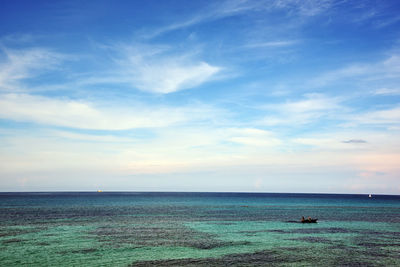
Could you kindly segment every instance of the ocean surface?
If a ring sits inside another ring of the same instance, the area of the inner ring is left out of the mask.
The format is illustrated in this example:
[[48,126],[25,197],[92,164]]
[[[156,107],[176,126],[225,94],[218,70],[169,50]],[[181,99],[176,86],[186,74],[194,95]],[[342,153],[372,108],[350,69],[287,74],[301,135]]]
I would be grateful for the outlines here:
[[[66,193],[0,193],[0,266],[285,266],[400,266],[400,196],[375,195],[370,198],[366,195],[239,193],[194,193],[90,192]],[[299,224],[301,216],[318,218],[318,224]]]

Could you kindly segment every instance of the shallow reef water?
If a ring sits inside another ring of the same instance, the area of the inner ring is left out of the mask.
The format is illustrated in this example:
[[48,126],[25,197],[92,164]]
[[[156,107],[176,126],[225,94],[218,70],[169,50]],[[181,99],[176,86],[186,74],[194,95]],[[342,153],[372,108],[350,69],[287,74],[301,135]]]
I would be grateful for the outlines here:
[[[400,266],[400,196],[386,196],[380,195],[369,198],[365,195],[291,194],[209,193],[104,192],[100,193],[81,192],[61,193],[0,193],[0,266],[223,266],[305,266]],[[299,222],[301,216],[311,216],[319,219],[317,224],[303,224]]]

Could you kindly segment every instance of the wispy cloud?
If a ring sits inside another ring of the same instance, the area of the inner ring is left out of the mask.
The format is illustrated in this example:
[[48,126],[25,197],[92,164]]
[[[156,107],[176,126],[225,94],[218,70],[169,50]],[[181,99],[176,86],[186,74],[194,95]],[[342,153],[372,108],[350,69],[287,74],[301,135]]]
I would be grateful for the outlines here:
[[286,112],[297,113],[304,113],[308,112],[317,111],[330,110],[339,108],[339,104],[340,100],[336,97],[328,97],[324,95],[320,94],[305,94],[306,99],[297,101],[292,101],[281,104],[276,107]]
[[390,26],[396,23],[400,20],[400,16],[397,13],[395,8],[396,2],[386,1],[388,2],[383,2],[378,5],[371,5],[365,4],[367,5],[361,9],[365,9],[365,11],[358,12],[354,13],[358,15],[352,20],[356,23],[371,24],[372,28],[379,29]]
[[249,12],[257,12],[261,11],[266,12],[276,10],[283,10],[292,16],[309,17],[318,15],[330,8],[334,2],[330,0],[310,0],[306,1],[290,0],[261,0],[257,1],[245,0],[227,0],[229,1],[218,2],[211,5],[197,13],[193,14],[190,18],[161,27],[150,33],[144,35],[144,38],[153,38],[162,34],[196,25],[232,16],[240,15]]
[[311,80],[311,85],[316,86],[324,86],[335,81],[343,79],[357,76],[362,75],[366,75],[372,71],[374,71],[375,70],[371,67],[373,66],[365,65],[352,65],[347,67],[324,73]]
[[291,46],[298,43],[300,41],[296,40],[285,40],[281,41],[273,41],[267,42],[253,43],[245,45],[246,48],[271,48],[284,47]]
[[400,21],[400,16],[392,16],[390,17],[382,18],[374,22],[374,26],[378,29],[384,28],[394,24]]
[[274,104],[264,106],[263,109],[274,112],[276,114],[265,116],[260,122],[261,124],[270,126],[277,125],[298,125],[305,124],[317,121],[333,112],[344,108],[340,105],[341,99],[337,97],[329,97],[319,94],[305,94],[305,99]]
[[302,16],[314,16],[319,14],[327,10],[333,6],[335,2],[336,1],[328,0],[320,0],[322,1],[314,0],[299,1],[297,0],[279,0],[275,1],[275,6],[280,8],[284,8],[290,11],[290,12],[294,12],[297,13]]
[[271,133],[271,132],[259,129],[253,128],[244,128],[240,129],[236,128],[237,129],[229,129],[228,132],[230,132],[231,137],[228,140],[232,142],[244,145],[255,146],[274,146],[278,145],[282,142]]
[[380,88],[373,91],[372,92],[373,95],[381,95],[383,96],[388,95],[386,96],[400,95],[400,89],[398,88]]
[[371,153],[388,153],[397,152],[396,148],[400,143],[400,141],[397,137],[398,133],[394,131],[388,131],[384,133],[378,130],[372,130],[360,127],[354,128],[348,128],[332,127],[330,132],[328,133],[324,131],[315,131],[311,133],[306,133],[292,139],[293,144],[299,144],[309,146],[313,148],[313,150],[336,152],[341,153],[340,151],[346,151],[346,153],[352,152],[354,156],[358,156],[360,151]]
[[383,109],[367,112],[362,113],[355,115],[350,116],[349,119],[351,123],[358,124],[366,124],[385,125],[387,126],[400,124],[400,107],[398,106],[388,109]]
[[62,55],[42,48],[36,48],[16,50],[5,48],[3,47],[0,51],[0,90],[21,90],[21,86],[17,86],[21,80],[32,77],[49,70],[62,61],[63,57]]
[[[348,112],[341,114],[339,118],[343,123],[340,124],[340,127],[349,127],[351,128],[363,126],[364,127],[377,127],[386,129],[388,131],[398,131],[400,123],[400,108],[398,104],[390,105],[385,108],[381,107],[372,107],[368,110],[357,111]],[[357,139],[353,140],[349,140],[348,144],[352,142],[349,141],[360,141]]]
[[[397,85],[400,78],[400,57],[395,29],[399,22],[398,7],[391,2],[371,5],[371,1],[355,3],[343,0],[223,0],[219,1],[195,2],[180,7],[176,1],[160,5],[141,5],[133,2],[126,5],[139,12],[131,16],[122,9],[100,9],[109,11],[102,21],[97,20],[98,13],[88,6],[77,6],[79,15],[87,22],[82,30],[73,26],[70,15],[54,20],[45,14],[31,25],[23,24],[29,34],[19,34],[23,20],[16,12],[8,23],[10,35],[0,38],[0,186],[9,185],[14,190],[21,188],[17,183],[44,186],[58,183],[58,189],[69,183],[82,191],[81,179],[90,188],[100,182],[111,186],[142,188],[149,185],[158,191],[177,188],[213,190],[227,190],[227,183],[237,190],[261,190],[324,191],[347,190],[353,178],[355,187],[367,180],[368,190],[385,178],[392,185],[398,185],[399,169],[400,91]],[[121,27],[121,23],[135,31],[130,37]],[[377,39],[372,45],[364,45],[371,37]],[[41,29],[45,20],[55,24]],[[43,36],[32,35],[28,32],[41,32]],[[385,192],[396,192],[388,187]],[[93,38],[89,41],[81,36]]]
[[343,3],[346,3],[348,11],[346,13],[346,19],[350,19],[350,22],[359,25],[364,25],[371,26],[373,30],[378,30],[382,28],[390,26],[398,22],[400,19],[396,11],[396,7],[397,3],[394,1],[390,1],[380,2],[378,5],[372,4],[368,1],[364,1],[363,3],[359,3],[354,1],[343,1]]
[[60,99],[24,94],[2,94],[0,97],[0,117],[4,119],[8,119],[25,122],[32,122],[41,124],[86,129],[120,130],[133,128],[162,127],[181,122],[201,120],[215,112],[215,110],[208,113],[205,109],[193,107],[187,108],[183,107],[179,108],[152,106],[146,106],[139,104],[133,107],[129,106],[122,107],[116,104],[110,105],[106,103],[99,105],[83,101],[70,100],[64,98]]
[[[42,82],[40,88],[52,90],[60,88],[72,90],[72,88],[81,89],[88,85],[101,84],[123,84],[147,92],[161,94],[165,94],[195,87],[216,78],[216,74],[221,73],[222,67],[212,65],[201,59],[197,49],[184,52],[175,50],[167,46],[154,46],[139,44],[133,46],[123,45],[118,45],[107,47],[109,56],[102,59],[102,63],[94,67],[96,71],[84,73],[65,72],[62,76],[69,79],[68,83],[59,84],[49,83],[45,84]],[[0,90],[14,92],[28,92],[36,89],[32,85],[28,88],[24,82],[25,79],[36,78],[43,74],[48,74],[52,71],[61,74],[57,66],[62,66],[67,58],[78,58],[78,56],[68,56],[42,48],[28,48],[17,50],[3,48],[0,52]]]
[[391,55],[384,60],[375,63],[357,64],[352,64],[343,68],[338,69],[324,73],[311,80],[310,85],[319,87],[320,86],[324,86],[334,82],[346,79],[357,77],[363,77],[367,80],[375,80],[393,78],[400,78],[400,57],[397,53]]
[[36,35],[28,34],[17,34],[13,33],[13,34],[6,35],[1,37],[0,39],[0,43],[1,45],[6,44],[6,45],[10,44],[14,44],[29,43],[33,42],[37,37]]
[[105,135],[91,134],[76,133],[67,131],[56,130],[52,130],[45,134],[52,137],[60,138],[68,140],[89,142],[106,143],[131,143],[131,144],[139,141],[138,139],[126,137],[124,136],[118,136],[109,134]]
[[216,75],[223,69],[218,66],[214,66],[200,59],[196,51],[181,52],[175,53],[178,51],[166,46],[153,46],[138,44],[133,46],[121,45],[112,47],[113,59],[114,70],[81,79],[79,83],[83,85],[92,84],[110,83],[119,84],[123,83],[145,92],[161,94],[167,94],[195,87],[214,79]]
[[234,0],[231,0],[212,4],[206,8],[197,13],[193,14],[190,18],[161,27],[154,31],[149,34],[144,35],[145,38],[152,38],[165,33],[172,31],[189,27],[194,25],[203,23],[227,17],[236,15],[250,10],[258,9],[261,7],[268,5],[263,1]]
[[214,75],[220,71],[219,67],[214,66],[202,61],[193,61],[185,57],[163,56],[155,58],[143,57],[139,54],[131,56],[125,64],[126,69],[131,75],[133,85],[143,91],[166,94],[186,89],[195,87],[211,79]]

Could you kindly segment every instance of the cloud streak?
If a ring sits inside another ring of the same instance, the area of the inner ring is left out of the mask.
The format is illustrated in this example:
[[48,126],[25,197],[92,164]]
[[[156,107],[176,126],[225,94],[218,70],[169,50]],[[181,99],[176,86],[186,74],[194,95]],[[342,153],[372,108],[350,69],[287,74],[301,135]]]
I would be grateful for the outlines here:
[[228,130],[231,134],[232,135],[228,140],[234,143],[251,146],[275,146],[280,144],[281,142],[279,139],[274,136],[271,132],[259,129],[253,128],[244,128],[240,129],[236,128],[237,129],[232,129]]
[[299,125],[306,124],[318,121],[323,117],[327,116],[333,112],[344,108],[340,105],[341,99],[337,97],[330,97],[320,94],[306,94],[305,99],[274,104],[265,105],[261,109],[275,113],[274,115],[266,115],[259,123],[270,126],[279,125]]
[[247,48],[274,48],[291,46],[298,43],[300,41],[294,40],[285,40],[281,41],[270,41],[268,42],[252,43],[244,46]]
[[349,119],[354,123],[359,124],[371,124],[387,126],[390,125],[396,125],[400,124],[400,107],[398,106],[388,109],[383,109],[367,112],[361,113],[355,116],[351,116]]
[[166,26],[161,27],[149,34],[146,34],[142,37],[149,39],[153,38],[166,33],[190,27],[196,25],[238,15],[246,14],[250,12],[268,12],[276,10],[283,10],[291,16],[293,15],[306,18],[318,15],[327,10],[333,5],[333,1],[329,0],[310,0],[306,1],[290,0],[283,1],[281,0],[261,0],[257,1],[243,0],[231,0],[227,1],[219,2],[211,5],[187,19],[179,22],[172,23]]
[[24,94],[4,94],[0,96],[0,117],[4,119],[8,119],[25,122],[31,122],[48,125],[85,129],[120,130],[136,128],[161,127],[165,127],[173,124],[186,122],[196,120],[200,120],[209,115],[204,109],[195,107],[187,108],[153,107],[138,105],[134,107],[124,107],[113,105],[106,108],[107,104],[103,104],[101,108],[92,103],[65,99],[57,99],[39,96]]
[[372,92],[373,95],[385,96],[389,96],[400,95],[400,89],[396,88],[380,88]]
[[[55,53],[42,48],[36,48],[17,50],[9,49],[3,47],[0,51],[0,90],[8,90],[10,91],[21,90],[21,86],[20,81],[29,78],[34,77],[51,69],[61,62],[64,58],[61,54]],[[1,60],[1,55],[4,58]]]
[[187,89],[193,88],[215,79],[222,70],[222,67],[212,65],[198,58],[197,51],[190,51],[188,52],[178,51],[166,46],[155,46],[138,44],[132,45],[116,45],[109,48],[113,60],[109,63],[114,66],[114,70],[107,69],[104,73],[101,72],[81,78],[78,82],[81,86],[100,84],[124,84],[144,92],[156,94],[168,94]]
[[396,53],[391,55],[386,59],[376,63],[362,64],[352,64],[343,68],[342,68],[324,73],[311,80],[309,84],[311,86],[318,87],[322,87],[338,81],[353,78],[358,78],[362,77],[366,80],[379,80],[396,78],[400,78],[400,56]]
[[169,24],[169,25],[161,27],[149,34],[144,35],[144,38],[153,38],[160,35],[173,31],[189,27],[194,25],[216,20],[227,17],[233,16],[247,11],[259,9],[261,7],[268,5],[263,1],[234,0],[229,1],[225,1],[221,3],[217,3],[210,6],[199,12],[186,20]]
[[132,85],[143,91],[154,93],[166,94],[198,86],[212,79],[214,75],[220,71],[220,67],[213,66],[205,62],[192,62],[184,58],[178,57],[166,57],[159,59],[144,58],[139,56],[131,56],[128,62],[125,62],[128,75],[130,74]]

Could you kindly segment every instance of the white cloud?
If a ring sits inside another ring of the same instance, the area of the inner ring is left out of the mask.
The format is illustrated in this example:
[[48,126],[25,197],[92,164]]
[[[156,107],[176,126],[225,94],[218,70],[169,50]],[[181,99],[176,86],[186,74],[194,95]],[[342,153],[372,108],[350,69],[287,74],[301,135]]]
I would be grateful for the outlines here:
[[0,61],[0,90],[20,90],[21,87],[19,83],[22,79],[30,78],[52,68],[61,61],[63,57],[62,55],[40,48],[36,48],[21,50],[13,50],[4,48],[0,51],[3,52],[3,60]]
[[211,79],[220,69],[219,67],[212,66],[205,62],[200,62],[190,63],[182,62],[177,58],[168,58],[158,62],[146,63],[145,60],[130,62],[132,63],[131,68],[132,81],[133,85],[143,91],[166,94],[186,89],[195,87]]
[[138,140],[137,139],[118,136],[112,135],[105,135],[87,134],[75,133],[66,131],[54,130],[46,134],[53,137],[62,138],[67,140],[82,141],[96,142],[103,143],[131,143],[138,142]]
[[391,8],[390,5],[394,3],[387,2],[383,2],[379,5],[369,5],[361,6],[355,5],[359,7],[358,8],[357,12],[352,12],[349,17],[353,17],[352,22],[359,24],[370,24],[375,30],[390,26],[396,23],[400,20],[400,16],[395,12],[390,12]]
[[173,31],[190,27],[196,25],[228,17],[240,15],[249,12],[258,12],[262,11],[267,12],[274,10],[283,10],[292,16],[294,15],[306,18],[318,15],[329,9],[334,3],[332,0],[309,0],[305,1],[291,0],[260,0],[256,1],[242,0],[227,0],[229,1],[217,2],[208,6],[185,20],[172,23],[169,25],[161,27],[149,33],[144,34],[143,38],[152,38]]
[[390,96],[395,95],[400,95],[400,89],[398,88],[380,88],[372,92],[372,94],[377,95],[386,95]]
[[228,140],[232,142],[244,145],[255,146],[275,146],[280,144],[282,142],[278,138],[274,137],[274,136],[271,132],[259,129],[253,128],[233,128],[227,130],[230,136]]
[[364,111],[348,113],[341,114],[340,118],[344,123],[339,126],[344,127],[351,127],[349,128],[361,126],[368,127],[372,126],[375,127],[383,127],[389,131],[398,131],[400,124],[400,109],[399,104],[385,109],[375,107],[369,111]]
[[[384,71],[394,75],[396,74],[396,77],[400,72],[400,55],[398,54],[393,54],[381,64],[383,68],[383,70]],[[382,69],[378,69],[378,71],[381,70],[382,70]],[[379,65],[378,67],[380,67]]]
[[[77,76],[75,80],[66,85],[49,84],[42,84],[41,88],[48,88],[43,90],[52,90],[59,87],[70,90],[72,89],[67,87],[80,87],[95,84],[100,84],[104,83],[113,84],[128,84],[141,90],[147,92],[164,94],[173,92],[198,86],[215,78],[215,75],[221,71],[220,67],[214,66],[196,57],[196,51],[187,52],[177,51],[169,47],[163,46],[152,46],[138,45],[131,47],[121,45],[119,46],[112,46],[110,51],[111,59],[106,59],[107,68],[105,72],[100,69],[90,76],[84,73]],[[42,48],[32,48],[17,50],[3,49],[3,59],[0,52],[0,90],[18,92],[23,92],[37,90],[39,88],[26,87],[23,81],[28,78],[37,78],[39,74],[47,73],[68,57],[64,55],[58,54]]]
[[320,111],[337,109],[340,107],[338,103],[340,102],[338,98],[327,97],[323,95],[317,94],[307,94],[305,100],[296,101],[290,102],[285,103],[280,105],[279,108],[286,112],[301,113],[316,111]]
[[383,152],[387,153],[390,151],[396,153],[400,144],[400,140],[398,137],[398,132],[394,131],[389,131],[383,132],[380,130],[366,130],[358,127],[356,128],[339,128],[335,130],[332,129],[329,133],[323,132],[318,132],[314,131],[313,133],[304,134],[290,140],[294,144],[299,144],[309,146],[316,150],[335,151],[347,151],[348,154],[351,151],[364,151],[380,153]]
[[[299,144],[309,146],[316,150],[335,151],[355,151],[366,150],[372,148],[369,146],[365,146],[365,143],[362,147],[360,142],[344,142],[339,138],[340,134],[336,133],[332,133],[332,135],[309,137],[296,138],[291,141],[295,144]],[[353,141],[360,141],[354,139]]]
[[389,17],[387,16],[383,16],[382,18],[374,22],[374,26],[379,29],[389,26],[396,23],[400,21],[400,16]]
[[309,85],[318,87],[327,85],[334,82],[346,79],[357,77],[362,77],[366,80],[378,80],[392,78],[400,78],[400,56],[397,54],[393,54],[386,59],[382,61],[374,63],[368,64],[352,64],[346,67],[324,73],[311,80]]
[[307,94],[303,100],[294,101],[290,101],[282,103],[266,105],[261,109],[275,113],[264,117],[259,123],[270,126],[283,124],[292,125],[307,124],[318,120],[322,117],[327,116],[335,111],[344,110],[344,107],[340,106],[341,99],[336,97],[329,97],[319,94]]
[[13,33],[11,34],[0,37],[0,43],[3,44],[15,44],[28,43],[32,43],[36,38],[37,37],[31,34],[21,34]]
[[265,2],[261,1],[235,0],[228,0],[230,1],[219,2],[211,5],[193,15],[188,19],[173,23],[169,25],[161,27],[158,29],[150,33],[147,33],[143,36],[146,38],[152,38],[162,34],[199,24],[243,13],[244,12],[252,10],[256,10],[270,5]]
[[266,42],[252,43],[245,46],[247,48],[270,48],[281,47],[285,47],[293,45],[299,42],[296,40],[284,40],[282,41],[272,41]]
[[335,81],[351,77],[353,77],[361,75],[365,75],[371,72],[374,72],[374,70],[371,66],[367,65],[363,65],[355,64],[354,65],[348,66],[341,69],[339,69],[332,71],[327,72],[311,80],[311,85],[314,86],[324,86]]
[[[202,119],[211,114],[205,109],[193,107],[187,108],[152,107],[140,105],[133,107],[121,107],[115,104],[108,107],[99,107],[93,103],[64,99],[55,99],[41,96],[37,96],[25,94],[4,94],[0,96],[0,117],[6,119],[52,125],[76,128],[90,129],[119,130],[144,127],[164,127],[173,124],[190,120]],[[210,111],[211,113],[216,111]]]
[[[331,192],[336,191],[327,187],[330,184],[338,186],[337,179],[341,180],[340,184],[347,185],[350,178],[367,171],[385,173],[385,176],[395,180],[399,172],[398,138],[394,135],[377,136],[373,133],[366,134],[361,132],[334,133],[318,136],[305,137],[304,141],[317,147],[318,151],[301,149],[290,144],[290,152],[258,145],[233,146],[226,142],[231,137],[243,136],[258,137],[274,137],[274,133],[254,128],[171,127],[167,129],[154,129],[158,137],[134,142],[122,142],[105,137],[103,141],[99,136],[94,135],[95,140],[103,142],[100,146],[97,142],[82,142],[81,139],[90,140],[90,135],[72,134],[55,132],[48,134],[27,130],[12,131],[0,140],[1,146],[6,146],[7,150],[0,151],[0,170],[3,186],[8,182],[4,177],[26,178],[31,184],[60,186],[62,182],[69,184],[66,173],[96,184],[95,189],[99,183],[110,185],[118,178],[118,185],[131,186],[132,190],[138,189],[143,180],[143,175],[150,179],[151,175],[157,175],[158,179],[152,180],[157,186],[158,190],[167,188],[173,180],[180,184],[192,184],[196,181],[206,189],[212,190],[204,184],[213,183],[214,178],[219,183],[231,183],[234,176],[234,183],[242,183],[252,187],[258,184],[257,180],[262,179],[262,188],[278,177],[283,184],[290,187],[283,187],[279,190],[311,190],[314,185],[316,191],[327,190]],[[341,140],[356,139],[358,135],[369,141],[372,147],[377,142],[380,150],[365,146],[358,146],[341,143]],[[382,177],[371,178],[371,182],[379,182]],[[269,190],[278,190],[277,185],[273,184]],[[48,181],[43,181],[43,176],[49,177]],[[381,141],[386,142],[382,147]],[[237,190],[244,190],[242,186]],[[321,175],[326,178],[321,180]]]
[[216,73],[220,71],[220,67],[212,66],[205,62],[194,60],[190,54],[181,54],[178,56],[168,54],[169,51],[162,50],[156,47],[139,47],[141,48],[125,49],[124,57],[126,60],[119,61],[133,85],[141,90],[149,92],[166,94],[197,86],[211,79]]
[[172,48],[164,46],[147,46],[140,44],[132,46],[123,45],[112,47],[113,61],[114,70],[81,79],[78,84],[82,85],[107,83],[114,84],[126,84],[146,92],[162,94],[166,94],[195,87],[214,79],[216,74],[222,71],[220,67],[214,66],[197,58],[196,51],[188,52],[176,51]]
[[295,0],[276,0],[275,3],[276,7],[283,8],[284,8],[292,12],[295,12],[302,16],[309,17],[318,15],[327,10],[333,5],[334,1],[330,0]]
[[377,110],[369,112],[358,114],[349,118],[353,123],[364,124],[400,124],[400,107],[396,107],[389,109]]

